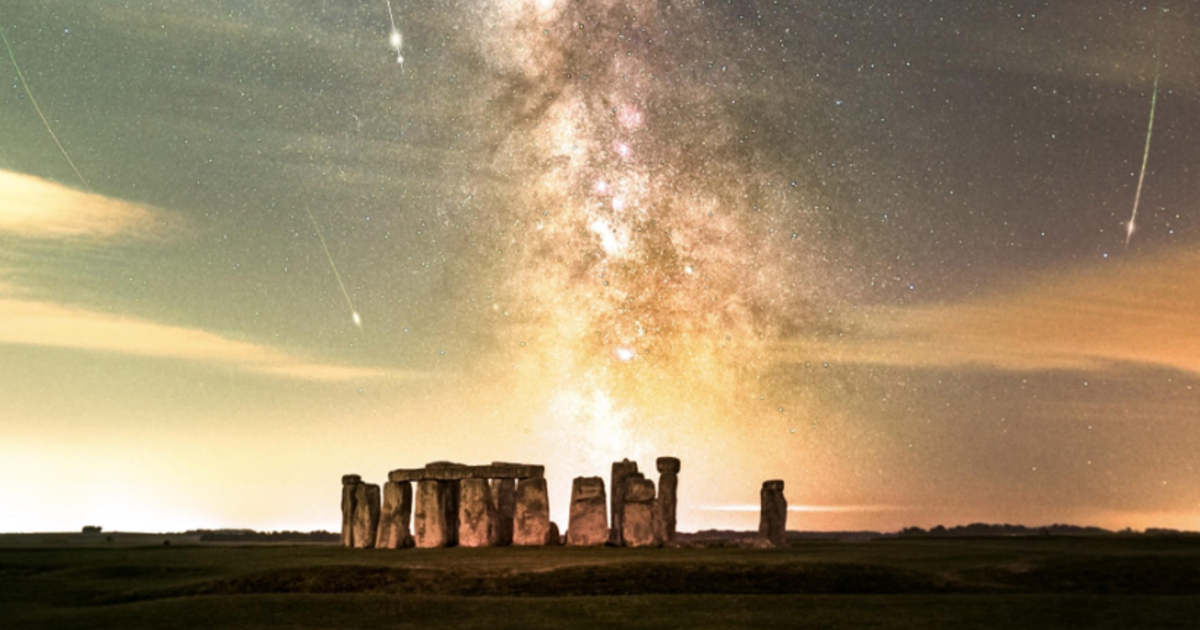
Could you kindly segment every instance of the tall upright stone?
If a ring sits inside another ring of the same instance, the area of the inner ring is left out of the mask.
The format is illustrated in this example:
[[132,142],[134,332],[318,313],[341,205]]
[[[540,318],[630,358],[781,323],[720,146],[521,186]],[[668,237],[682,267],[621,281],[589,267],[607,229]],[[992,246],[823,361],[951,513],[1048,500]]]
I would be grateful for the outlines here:
[[355,487],[361,483],[361,476],[354,474],[342,475],[342,494],[341,505],[342,515],[341,546],[346,547],[353,547],[353,529],[355,501]]
[[635,547],[654,546],[658,544],[654,520],[655,486],[652,480],[644,479],[640,472],[626,476],[622,505],[623,512],[622,521],[622,538],[624,546]]
[[669,457],[659,457],[656,462],[660,476],[658,486],[658,495],[655,501],[654,507],[656,511],[655,516],[656,536],[660,542],[666,544],[673,540],[676,530],[676,518],[678,475],[681,466],[679,458]]
[[459,482],[434,479],[424,479],[418,482],[414,514],[414,539],[417,547],[425,548],[454,546],[457,542],[458,524],[458,498]]
[[400,482],[388,481],[383,486],[383,503],[380,515],[378,534],[376,540],[376,548],[399,549],[413,546],[413,540],[410,531],[410,525],[413,506],[413,492],[411,483],[407,481]]
[[515,507],[516,480],[511,478],[501,478],[491,480],[491,497],[493,504],[495,519],[495,540],[493,544],[501,546],[513,545],[513,538]]
[[607,519],[607,500],[603,477],[578,477],[573,480],[569,520],[567,534],[567,544],[579,546],[592,546],[603,545],[608,541],[610,536]]
[[637,463],[624,458],[621,462],[612,463],[611,482],[612,493],[611,504],[611,522],[612,526],[611,541],[618,546],[623,545],[623,498],[626,478],[630,475],[638,472]]
[[549,504],[546,480],[540,477],[539,479],[521,479],[517,485],[515,499],[513,544],[519,546],[542,546],[548,544],[550,536]]
[[786,546],[787,502],[783,493],[785,483],[781,480],[768,480],[763,483],[761,491],[761,509],[759,529],[759,536],[765,539],[775,546],[780,547]]
[[495,521],[490,486],[487,479],[473,478],[465,478],[460,481],[460,490],[458,519],[459,523],[458,534],[458,545],[465,547],[482,547],[494,544],[495,536],[494,525]]
[[380,516],[380,487],[375,484],[360,483],[355,486],[354,500],[353,543],[354,548],[373,548],[375,545]]

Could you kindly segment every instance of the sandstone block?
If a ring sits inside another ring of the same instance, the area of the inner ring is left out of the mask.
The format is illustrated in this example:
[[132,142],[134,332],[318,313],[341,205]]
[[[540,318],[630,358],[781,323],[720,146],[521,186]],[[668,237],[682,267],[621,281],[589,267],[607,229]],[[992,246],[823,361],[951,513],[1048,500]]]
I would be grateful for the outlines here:
[[388,480],[394,482],[401,482],[420,481],[425,479],[426,470],[423,467],[418,469],[399,469],[388,472]]
[[679,474],[681,467],[681,463],[678,458],[670,457],[658,457],[656,463],[658,472],[663,473],[671,472],[670,473]]
[[759,530],[759,536],[778,547],[786,547],[787,502],[783,493],[784,484],[782,480],[770,480],[764,482],[760,493],[761,501],[761,508]]
[[653,481],[639,478],[627,478],[623,497],[622,540],[624,545],[632,547],[653,546],[659,543],[655,535],[654,512],[654,504],[655,490]]
[[426,479],[418,482],[414,514],[414,538],[416,546],[424,548],[453,546],[457,543],[459,483],[455,481]]
[[355,485],[361,482],[361,476],[356,474],[348,474],[342,476],[342,485]]
[[475,477],[491,479],[519,479],[544,478],[544,466],[536,465],[508,463],[502,462],[494,462],[490,465],[475,466],[473,473]]
[[395,482],[389,481],[383,485],[383,503],[380,515],[379,530],[376,540],[376,548],[399,549],[413,546],[413,540],[410,531],[410,525],[413,506],[413,490],[410,482]]
[[374,548],[380,516],[380,487],[375,484],[360,483],[354,486],[349,486],[354,488],[354,516],[352,528],[353,532],[353,547],[358,548]]
[[345,483],[348,476],[343,476],[343,483],[341,503],[342,518],[341,543],[342,547],[353,547],[353,527],[355,507],[355,488],[357,484],[349,484]]
[[546,543],[547,546],[561,546],[564,542],[563,538],[560,534],[559,526],[554,522],[550,522]]
[[655,501],[655,513],[656,537],[663,543],[668,543],[673,540],[676,530],[676,518],[678,478],[677,474],[681,468],[679,459],[671,457],[660,457],[657,461],[657,465],[660,475],[658,486],[658,495]]
[[623,530],[623,494],[625,486],[625,479],[631,474],[637,473],[637,462],[624,459],[620,462],[613,462],[612,467],[610,485],[612,489],[611,508],[611,520],[612,526],[611,541],[618,546],[622,544]]
[[465,547],[482,547],[491,545],[495,539],[494,524],[494,511],[488,479],[468,478],[460,481],[458,545]]
[[550,532],[549,505],[546,479],[522,479],[517,485],[515,499],[513,544],[520,546],[541,546],[547,544]]
[[491,480],[491,497],[493,504],[495,520],[494,532],[495,536],[494,545],[505,546],[511,545],[513,541],[515,506],[516,480],[509,478]]
[[604,545],[610,539],[607,518],[607,500],[604,483],[602,477],[578,477],[573,480],[571,504],[567,535],[567,545],[592,546]]
[[434,462],[426,465],[425,470],[425,474],[426,478],[431,479],[451,481],[460,480],[474,476],[473,467],[461,463],[445,462]]

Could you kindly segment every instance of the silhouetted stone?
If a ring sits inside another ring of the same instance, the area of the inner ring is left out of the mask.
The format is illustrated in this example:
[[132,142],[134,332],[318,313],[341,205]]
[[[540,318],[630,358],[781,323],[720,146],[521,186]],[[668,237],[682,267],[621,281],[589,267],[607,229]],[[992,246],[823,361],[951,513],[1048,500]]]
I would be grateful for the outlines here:
[[611,501],[611,522],[612,526],[611,541],[618,546],[622,545],[623,535],[623,491],[626,479],[630,474],[637,473],[637,462],[626,459],[612,464],[611,479],[612,496]]
[[453,546],[457,543],[458,517],[458,499],[459,483],[455,481],[426,479],[418,482],[414,515],[414,538],[416,546],[424,548]]
[[421,481],[426,479],[426,471],[424,467],[417,469],[399,469],[388,472],[388,480],[394,482],[402,482]]
[[679,459],[671,457],[659,457],[656,463],[660,476],[658,486],[658,495],[654,503],[655,515],[656,537],[660,542],[665,544],[671,542],[675,535],[678,479],[677,474],[681,468]]
[[759,529],[759,536],[778,547],[786,546],[787,503],[783,493],[784,485],[783,480],[770,480],[763,483],[761,491],[761,511]]
[[354,487],[353,526],[353,547],[358,548],[374,548],[380,517],[380,487],[375,484],[359,483]]
[[357,485],[361,482],[361,477],[357,475],[343,475],[342,480],[343,485],[341,503],[342,516],[341,545],[345,547],[354,547],[353,527],[355,510],[355,494]]
[[379,531],[376,541],[376,548],[399,549],[413,546],[413,541],[410,532],[410,524],[413,506],[413,490],[410,482],[393,482],[389,481],[383,485],[383,504],[380,516]]
[[587,546],[604,545],[610,536],[607,521],[607,503],[604,482],[601,477],[577,477],[573,481],[567,539],[569,545]]
[[513,545],[521,546],[541,546],[547,544],[550,532],[549,505],[546,480],[542,479],[526,479],[519,481],[516,489],[515,500]]
[[458,545],[466,547],[484,547],[494,543],[494,515],[489,483],[487,479],[468,478],[460,481]]
[[622,539],[625,546],[634,547],[653,546],[658,543],[655,535],[654,512],[655,489],[654,482],[631,474],[626,477],[625,488],[623,495]]
[[551,521],[549,524],[549,528],[546,545],[549,546],[560,546],[564,544],[564,540],[560,533],[559,527],[555,522]]
[[361,482],[361,476],[356,474],[347,474],[342,476],[342,485],[356,485]]
[[516,480],[509,478],[491,480],[491,498],[493,503],[495,522],[494,532],[495,536],[494,545],[507,546],[513,543],[515,504]]

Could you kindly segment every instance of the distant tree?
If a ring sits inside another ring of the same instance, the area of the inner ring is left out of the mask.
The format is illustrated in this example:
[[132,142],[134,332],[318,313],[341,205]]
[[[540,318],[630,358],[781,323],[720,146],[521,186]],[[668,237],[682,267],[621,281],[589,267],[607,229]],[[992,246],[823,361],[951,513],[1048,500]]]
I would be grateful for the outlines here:
[[83,526],[82,531],[83,534],[98,534],[102,532],[102,526],[86,525],[88,526]]

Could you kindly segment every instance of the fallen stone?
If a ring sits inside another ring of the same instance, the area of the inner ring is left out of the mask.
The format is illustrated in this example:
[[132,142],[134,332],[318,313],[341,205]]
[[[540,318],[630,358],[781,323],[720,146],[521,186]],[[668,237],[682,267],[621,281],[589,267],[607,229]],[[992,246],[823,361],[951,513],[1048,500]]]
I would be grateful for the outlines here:
[[550,532],[549,505],[546,480],[542,479],[523,479],[517,485],[515,496],[514,523],[513,544],[519,546],[542,546],[547,544]]
[[626,479],[623,497],[622,539],[624,546],[635,547],[654,546],[659,543],[655,535],[654,512],[655,486],[653,481],[630,476]]
[[380,517],[380,487],[375,484],[360,483],[352,487],[356,490],[354,495],[353,544],[354,548],[374,548]]
[[760,495],[761,499],[761,508],[759,530],[759,536],[777,547],[786,547],[787,502],[783,494],[784,484],[783,480],[770,480],[763,483]]
[[425,548],[454,546],[457,542],[458,524],[458,504],[459,482],[433,479],[426,479],[418,482],[414,514],[414,540],[417,547]]
[[507,546],[513,543],[515,504],[516,480],[509,478],[491,480],[491,497],[493,504],[495,520],[494,532],[495,536],[494,545]]
[[607,518],[607,500],[604,483],[602,477],[577,477],[573,481],[569,520],[566,541],[568,545],[585,546],[594,546],[603,545],[610,539]]
[[495,539],[494,526],[494,514],[489,483],[487,479],[469,478],[460,481],[458,545],[465,547],[481,547],[490,546]]
[[622,543],[623,531],[623,490],[625,486],[625,479],[631,474],[637,473],[637,462],[624,459],[620,462],[614,462],[612,466],[610,486],[613,490],[611,502],[611,518],[612,530],[610,536],[610,540],[619,547]]
[[410,524],[413,506],[413,490],[410,482],[395,482],[389,481],[383,485],[383,503],[380,515],[379,530],[376,540],[376,548],[399,549],[413,546],[413,540],[410,531]]

